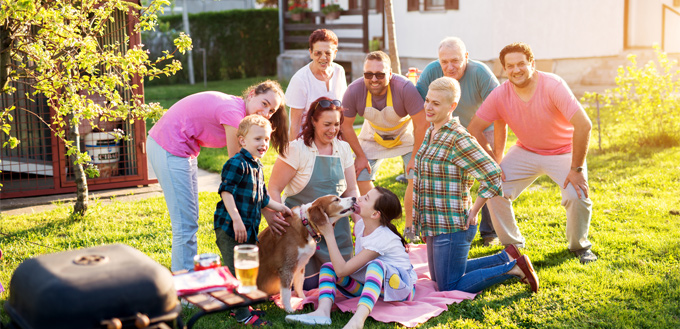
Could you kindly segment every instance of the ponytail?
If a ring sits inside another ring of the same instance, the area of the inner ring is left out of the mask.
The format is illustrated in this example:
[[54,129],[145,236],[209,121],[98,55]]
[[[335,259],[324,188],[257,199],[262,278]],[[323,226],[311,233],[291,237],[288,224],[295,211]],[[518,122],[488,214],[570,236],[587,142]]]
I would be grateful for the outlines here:
[[375,210],[379,211],[381,215],[380,224],[389,228],[393,233],[399,237],[404,247],[408,250],[408,246],[405,239],[392,222],[392,220],[399,218],[402,216],[401,204],[398,198],[394,193],[387,189],[379,186],[374,188],[382,195],[375,201],[374,206]]

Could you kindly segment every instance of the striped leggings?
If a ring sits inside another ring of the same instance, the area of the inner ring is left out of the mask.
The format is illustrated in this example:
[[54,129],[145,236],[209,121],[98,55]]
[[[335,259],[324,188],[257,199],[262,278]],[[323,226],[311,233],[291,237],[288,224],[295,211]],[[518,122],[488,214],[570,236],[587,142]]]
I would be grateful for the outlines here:
[[[373,308],[377,300],[382,294],[382,290],[384,279],[383,263],[379,260],[374,260],[369,263],[366,271],[365,282],[363,283],[354,279],[349,276],[338,278],[334,270],[333,264],[329,262],[322,265],[319,276],[319,301],[323,298],[330,298],[333,303],[338,290],[344,295],[349,298],[360,297],[358,305],[365,305],[370,312]],[[407,299],[411,301],[415,293],[411,293]]]

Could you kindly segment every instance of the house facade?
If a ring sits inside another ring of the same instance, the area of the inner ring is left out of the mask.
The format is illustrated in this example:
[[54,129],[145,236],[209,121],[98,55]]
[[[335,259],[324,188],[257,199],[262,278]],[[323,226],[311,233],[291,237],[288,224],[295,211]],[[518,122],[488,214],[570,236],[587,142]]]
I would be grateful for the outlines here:
[[[534,51],[539,69],[556,73],[564,77],[569,84],[613,84],[616,67],[626,63],[626,55],[631,52],[639,53],[644,59],[653,57],[650,50],[654,44],[660,44],[667,53],[680,53],[680,0],[525,0],[519,1],[497,0],[408,0],[393,2],[397,44],[403,73],[410,67],[424,68],[430,61],[436,59],[438,42],[447,36],[458,36],[466,43],[470,58],[486,62],[499,77],[503,73],[497,58],[500,51],[507,44],[518,41],[528,43]],[[385,36],[382,11],[372,10],[369,14],[368,35],[375,39]],[[338,0],[339,4],[348,6],[361,0]],[[279,78],[291,78],[284,75]]]

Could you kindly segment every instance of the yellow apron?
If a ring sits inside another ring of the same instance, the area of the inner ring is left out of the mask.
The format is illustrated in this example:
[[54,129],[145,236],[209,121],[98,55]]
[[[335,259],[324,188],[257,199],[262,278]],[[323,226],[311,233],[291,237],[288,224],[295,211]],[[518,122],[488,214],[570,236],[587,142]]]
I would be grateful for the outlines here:
[[414,141],[412,120],[410,116],[400,117],[394,109],[390,86],[388,85],[386,106],[383,110],[378,110],[372,106],[372,98],[370,92],[367,92],[366,105],[364,112],[364,122],[358,138],[361,146],[368,159],[383,159],[401,156],[413,150],[413,145]]

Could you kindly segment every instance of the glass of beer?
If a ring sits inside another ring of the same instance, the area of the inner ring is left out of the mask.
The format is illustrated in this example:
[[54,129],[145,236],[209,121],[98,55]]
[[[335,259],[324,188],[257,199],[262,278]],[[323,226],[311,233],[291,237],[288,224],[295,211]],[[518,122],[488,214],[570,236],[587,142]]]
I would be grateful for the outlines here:
[[255,245],[243,244],[245,245],[239,245],[234,247],[234,265],[236,273],[236,278],[240,281],[240,285],[237,291],[240,293],[249,293],[257,289],[256,282],[258,273],[259,265],[258,247]]

